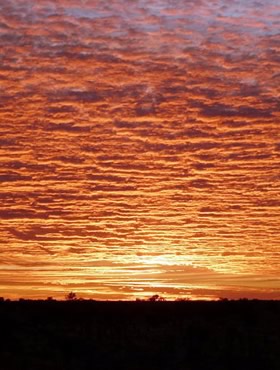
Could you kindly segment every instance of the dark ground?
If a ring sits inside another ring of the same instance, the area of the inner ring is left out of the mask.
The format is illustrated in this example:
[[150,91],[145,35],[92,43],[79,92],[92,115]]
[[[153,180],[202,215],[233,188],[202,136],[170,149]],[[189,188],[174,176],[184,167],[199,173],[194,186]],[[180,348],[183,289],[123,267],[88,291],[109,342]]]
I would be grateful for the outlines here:
[[89,369],[104,370],[145,370],[229,370],[247,369],[262,370],[280,370],[280,301],[241,301],[201,302],[114,302],[72,301],[68,302],[40,301],[0,302],[0,327],[2,343],[0,349],[0,370],[85,370]]

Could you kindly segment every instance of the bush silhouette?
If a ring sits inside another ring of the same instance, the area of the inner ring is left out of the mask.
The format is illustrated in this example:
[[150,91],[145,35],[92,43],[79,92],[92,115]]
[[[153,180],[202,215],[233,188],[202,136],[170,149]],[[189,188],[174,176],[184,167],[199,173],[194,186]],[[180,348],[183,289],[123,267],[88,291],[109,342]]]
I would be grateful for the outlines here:
[[70,301],[77,300],[77,296],[76,293],[72,292],[69,292],[66,296],[66,300]]

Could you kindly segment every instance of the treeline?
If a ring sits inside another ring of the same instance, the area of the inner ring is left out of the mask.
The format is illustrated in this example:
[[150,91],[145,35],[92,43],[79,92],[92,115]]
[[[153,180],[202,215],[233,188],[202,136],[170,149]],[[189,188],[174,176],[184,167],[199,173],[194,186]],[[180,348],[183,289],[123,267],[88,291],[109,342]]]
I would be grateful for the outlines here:
[[117,369],[128,370],[190,370],[197,369],[210,370],[263,369],[280,370],[280,302],[251,300],[206,302],[192,301],[169,302],[165,301],[109,302],[73,299],[66,301],[57,301],[53,300],[37,301],[25,300],[0,302],[0,322],[2,346],[0,348],[0,368],[7,370],[75,370],[113,370]]

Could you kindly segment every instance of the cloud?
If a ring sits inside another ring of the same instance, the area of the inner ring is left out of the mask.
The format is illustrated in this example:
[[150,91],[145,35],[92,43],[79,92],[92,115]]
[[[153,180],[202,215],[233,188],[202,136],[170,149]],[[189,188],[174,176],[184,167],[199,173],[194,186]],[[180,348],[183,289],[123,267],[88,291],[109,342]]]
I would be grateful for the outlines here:
[[[139,254],[168,256],[175,270],[164,269],[155,275],[160,286],[149,276],[155,287],[145,285],[145,291],[152,293],[157,287],[172,294],[195,291],[197,295],[242,294],[277,295],[277,282],[261,284],[251,293],[242,283],[245,275],[262,274],[266,280],[279,271],[279,208],[279,80],[279,5],[276,0],[239,2],[224,0],[215,2],[178,0],[175,4],[159,0],[130,2],[119,0],[107,2],[70,0],[27,2],[9,0],[1,3],[0,41],[2,48],[0,71],[1,86],[0,141],[0,216],[5,222],[0,223],[0,251],[18,267],[21,263],[36,267],[44,260],[59,269],[61,265],[75,268],[70,284],[80,284],[75,271],[87,278],[96,272],[90,268],[83,273],[84,263],[92,260],[112,266],[123,263],[126,267],[118,270],[120,283],[112,282],[109,267],[103,275],[111,281],[105,287],[101,278],[93,282],[92,294],[98,297],[130,297],[136,286],[129,285],[129,279]],[[36,284],[36,295],[47,291],[46,280],[61,295],[61,284],[68,284],[65,272],[52,279],[53,271],[38,271],[30,275],[29,285]],[[232,289],[222,281],[232,273],[242,277]],[[196,276],[198,288],[188,286],[188,274]],[[4,273],[2,279],[15,278],[17,272]],[[33,293],[21,284],[16,292]],[[222,273],[218,289],[215,284],[216,273]],[[177,271],[177,264],[194,267]],[[210,280],[206,288],[201,286],[208,275]],[[25,260],[32,250],[33,260]],[[174,285],[180,280],[180,289]]]

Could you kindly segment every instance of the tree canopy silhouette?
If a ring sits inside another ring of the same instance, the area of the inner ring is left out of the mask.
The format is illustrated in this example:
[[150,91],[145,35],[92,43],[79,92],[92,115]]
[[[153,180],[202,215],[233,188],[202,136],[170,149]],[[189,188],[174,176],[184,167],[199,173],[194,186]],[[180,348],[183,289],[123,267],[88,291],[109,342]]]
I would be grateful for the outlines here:
[[69,292],[66,296],[66,300],[70,301],[77,300],[77,296],[76,293],[75,293],[71,291],[72,292]]

